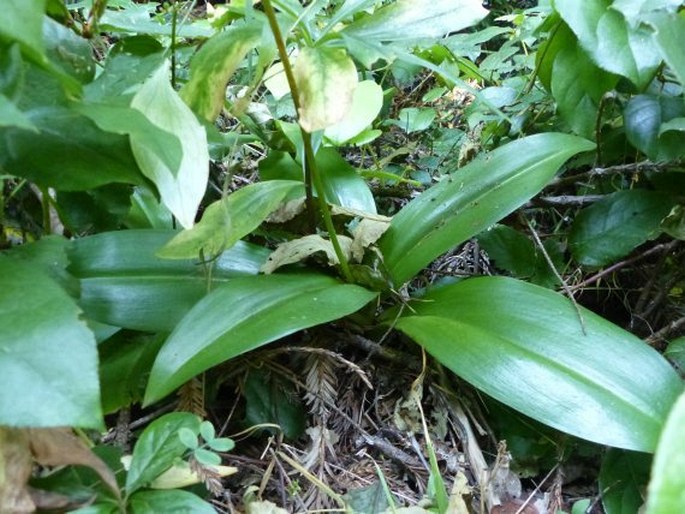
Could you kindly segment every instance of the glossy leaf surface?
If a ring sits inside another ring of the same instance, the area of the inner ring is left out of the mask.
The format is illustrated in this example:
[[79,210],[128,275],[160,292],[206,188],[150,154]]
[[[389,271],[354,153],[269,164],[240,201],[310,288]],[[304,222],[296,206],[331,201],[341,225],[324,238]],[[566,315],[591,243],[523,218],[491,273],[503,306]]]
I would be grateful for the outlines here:
[[[685,140],[685,134],[677,132],[679,121],[685,114],[685,107],[681,98],[668,96],[646,95],[637,95],[630,99],[624,110],[624,120],[626,135],[631,144],[644,153],[650,158],[656,160],[676,159],[680,157]],[[674,132],[668,137],[663,137],[663,132]],[[674,130],[669,130],[669,122]]]
[[190,78],[181,91],[181,96],[191,109],[211,123],[215,121],[225,103],[225,95],[227,83],[247,53],[257,45],[261,38],[261,28],[257,25],[247,25],[238,27],[232,27],[214,36],[207,41],[192,58],[190,64]]
[[526,137],[503,146],[482,158],[469,164],[448,176],[440,183],[432,187],[406,206],[394,217],[388,230],[378,243],[384,256],[385,265],[396,285],[400,285],[408,280],[439,255],[487,228],[514,210],[541,190],[567,159],[580,152],[592,150],[594,146],[591,142],[577,137],[558,133],[546,133]]
[[483,8],[482,2],[475,0],[399,0],[374,11],[372,15],[360,18],[344,29],[343,33],[361,39],[368,39],[381,42],[413,40],[423,38],[439,38],[448,33],[455,32],[474,25],[483,19],[489,12]]
[[24,113],[31,124],[40,129],[39,135],[31,130],[23,130],[16,128],[0,129],[0,164],[8,172],[50,187],[57,187],[61,190],[82,190],[96,187],[113,182],[140,184],[144,182],[132,153],[128,138],[101,130],[93,121],[73,110],[58,106],[34,108]]
[[0,375],[2,379],[2,392],[0,396],[0,424],[15,426],[49,427],[54,426],[73,426],[102,428],[95,337],[80,318],[81,310],[60,286],[33,266],[0,256],[0,357]]
[[157,257],[156,252],[178,232],[170,230],[128,230],[116,232],[109,232],[73,241],[69,252],[70,272],[80,280],[81,289],[80,304],[90,319],[116,326],[147,331],[170,331],[195,303],[203,297],[211,286],[227,281],[232,277],[256,274],[269,255],[267,249],[241,242],[212,262],[212,281],[208,283],[209,269],[194,260],[168,260]]
[[648,489],[647,514],[669,514],[685,511],[685,463],[685,440],[683,436],[683,426],[685,426],[685,392],[679,398],[669,416],[659,442],[652,469],[651,481]]
[[660,223],[673,207],[673,200],[666,194],[640,189],[616,192],[581,211],[576,217],[569,236],[569,246],[574,257],[579,263],[589,266],[602,266],[628,254],[637,246],[661,233]]
[[191,378],[204,371],[231,358],[300,330],[346,316],[356,311],[374,298],[376,294],[356,285],[344,284],[328,276],[312,274],[272,275],[238,278],[216,289],[194,307],[171,334],[159,353],[152,370],[145,398],[147,404],[160,399]]
[[141,435],[135,446],[126,479],[126,491],[129,495],[140,488],[147,486],[163,472],[172,467],[175,460],[182,456],[187,449],[179,437],[179,431],[183,428],[187,428],[199,434],[200,419],[195,415],[185,412],[174,412],[160,417],[148,425]]
[[317,167],[321,177],[327,201],[331,204],[359,211],[373,214],[377,212],[374,198],[368,184],[354,168],[333,148],[322,148],[317,152],[316,159]]
[[[137,162],[144,174],[155,183],[163,202],[176,217],[183,227],[190,228],[193,224],[197,210],[205,192],[209,170],[209,156],[205,129],[199,123],[192,112],[180,98],[170,84],[168,63],[165,63],[144,83],[131,102],[131,107],[141,112],[157,127],[176,136],[177,141],[170,140],[167,144],[172,145],[179,142],[182,155],[179,165],[175,167],[168,167],[167,160],[159,154],[156,148],[150,146],[147,140],[131,135],[131,146]],[[171,150],[162,155],[171,154]]]
[[570,301],[547,289],[504,277],[484,277],[468,280],[433,291],[411,306],[415,311],[398,320],[397,327],[419,343],[440,362],[473,385],[506,404],[539,421],[570,434],[602,444],[645,452],[653,452],[669,411],[683,387],[681,380],[663,357],[636,337],[584,308],[580,309],[586,333],[584,335],[578,313]]
[[345,50],[340,48],[318,47],[306,47],[301,49],[294,66],[293,71],[298,89],[300,108],[298,115],[299,122],[303,129],[310,132],[324,129],[342,120],[348,112],[352,104],[353,94],[358,84],[357,71],[354,63]]

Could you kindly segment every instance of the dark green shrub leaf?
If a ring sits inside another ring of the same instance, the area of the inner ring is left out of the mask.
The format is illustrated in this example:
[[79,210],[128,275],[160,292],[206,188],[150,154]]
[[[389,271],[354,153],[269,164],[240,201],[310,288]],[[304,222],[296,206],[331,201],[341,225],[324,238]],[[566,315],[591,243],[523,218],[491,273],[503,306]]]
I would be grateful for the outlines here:
[[109,232],[75,240],[69,250],[70,272],[80,280],[81,290],[79,303],[90,319],[116,326],[146,331],[170,331],[195,303],[203,297],[211,286],[225,281],[233,277],[256,274],[269,255],[269,250],[240,241],[231,249],[225,252],[217,259],[203,266],[192,260],[168,260],[157,257],[155,253],[178,232],[170,230],[126,230],[117,232]]
[[399,114],[397,120],[388,120],[388,122],[399,127],[407,133],[410,133],[425,130],[431,126],[437,114],[433,108],[415,108],[411,107],[402,109]]
[[412,312],[398,320],[397,327],[419,343],[440,362],[473,385],[507,405],[541,422],[573,435],[602,444],[645,452],[653,452],[669,410],[682,390],[682,382],[668,363],[661,355],[634,336],[584,308],[579,308],[586,331],[584,335],[578,313],[570,301],[547,289],[504,277],[483,277],[464,281],[432,291],[419,302],[412,304]]
[[575,259],[583,265],[599,267],[610,263],[628,254],[637,246],[661,233],[660,222],[671,210],[674,201],[667,195],[651,191],[635,189],[616,192],[580,212],[574,222],[569,237],[569,247]]
[[147,426],[138,440],[134,448],[125,486],[128,495],[149,484],[162,473],[171,467],[176,459],[181,457],[188,449],[179,436],[180,429],[187,428],[197,435],[199,431],[200,419],[193,414],[182,412],[175,412],[160,417]]
[[[677,119],[685,115],[685,106],[681,98],[677,97],[650,95],[638,95],[630,99],[624,110],[624,120],[626,135],[631,144],[654,160],[675,159],[682,155],[685,142],[685,134],[680,134]],[[661,136],[665,132],[673,132],[668,138]],[[676,122],[670,128],[666,123],[670,121]]]
[[123,332],[119,332],[99,345],[101,394],[102,407],[104,414],[110,414],[120,409],[142,401],[147,378],[150,369],[163,340],[161,336],[141,336],[133,337]]
[[65,291],[36,267],[0,256],[0,347],[0,374],[3,384],[0,400],[0,424],[14,426],[50,427],[57,426],[102,427],[98,376],[96,343],[92,333],[80,318],[81,312]]
[[[685,54],[681,51],[685,46],[685,19],[682,15],[659,13],[660,14],[650,16],[648,22],[656,29],[655,40],[663,58],[675,74],[681,85],[685,86]],[[671,7],[675,9],[682,6],[681,0],[669,0]]]
[[335,149],[323,147],[316,153],[316,163],[323,183],[327,201],[332,204],[351,209],[373,214],[377,213],[374,197],[367,183],[357,172]]
[[651,455],[615,449],[610,449],[603,458],[599,476],[599,487],[602,492],[602,502],[606,514],[633,514],[639,512],[640,508],[644,504],[643,492],[648,482],[652,459]]
[[18,41],[26,52],[37,62],[45,60],[44,52],[45,48],[43,37],[43,22],[45,10],[46,0],[10,0],[3,5],[3,21],[0,25],[0,39],[7,41]]
[[151,373],[146,396],[146,404],[158,400],[201,372],[236,356],[300,330],[346,316],[356,311],[374,298],[377,294],[355,285],[344,284],[328,276],[312,274],[270,275],[232,279],[228,284],[217,288],[195,306],[174,330],[159,353]]
[[[246,403],[245,424],[251,426],[266,424],[277,424],[287,439],[294,440],[301,436],[305,431],[306,415],[303,405],[292,384],[286,382],[280,377],[260,369],[252,369],[247,377],[243,389],[243,394]],[[268,432],[275,432],[271,427]]]
[[664,354],[664,356],[671,360],[681,372],[681,373],[685,374],[685,336],[674,339],[669,344]]
[[491,260],[497,268],[508,271],[518,278],[525,278],[530,277],[536,272],[537,258],[534,244],[528,237],[512,228],[505,225],[497,225],[478,235],[478,241],[485,250]]
[[639,88],[643,88],[651,81],[660,61],[660,56],[648,29],[640,24],[630,25],[618,10],[605,0],[586,0],[583,5],[583,9],[578,9],[578,4],[573,0],[555,0],[554,7],[576,35],[581,45],[601,68],[629,79]]
[[648,490],[648,497],[646,514],[669,514],[685,511],[685,472],[685,441],[682,430],[685,425],[685,392],[680,397],[669,415],[666,424],[660,438],[651,473],[651,479]]
[[379,42],[402,41],[424,38],[439,38],[449,33],[456,32],[474,25],[483,19],[489,12],[483,8],[482,2],[476,0],[400,0],[378,9],[371,15],[359,18],[343,30],[343,34],[364,40],[367,39]]
[[24,112],[30,123],[39,128],[39,134],[29,130],[11,129],[0,129],[0,163],[6,172],[29,179],[43,185],[65,190],[81,190],[93,188],[113,182],[143,185],[144,181],[132,153],[128,138],[101,130],[92,120],[73,110],[58,106],[46,106]]
[[557,133],[546,133],[526,137],[503,146],[453,173],[411,202],[394,217],[388,230],[379,241],[379,247],[384,255],[385,265],[397,287],[408,280],[439,255],[484,230],[514,210],[541,190],[564,162],[576,153],[592,150],[593,143],[574,136]]

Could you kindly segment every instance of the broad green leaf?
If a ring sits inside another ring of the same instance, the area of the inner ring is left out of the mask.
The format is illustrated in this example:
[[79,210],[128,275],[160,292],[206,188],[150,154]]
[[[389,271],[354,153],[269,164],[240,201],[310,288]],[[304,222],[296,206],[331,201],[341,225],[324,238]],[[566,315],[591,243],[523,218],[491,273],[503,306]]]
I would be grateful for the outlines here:
[[196,302],[200,300],[212,286],[227,281],[233,277],[256,274],[268,256],[269,250],[251,244],[240,242],[217,259],[202,265],[194,260],[170,260],[158,258],[155,253],[178,232],[170,230],[126,230],[115,232],[107,232],[73,241],[69,253],[70,264],[69,271],[80,280],[80,305],[90,319],[116,326],[147,331],[171,331]]
[[682,0],[614,0],[612,4],[612,9],[619,10],[631,24],[638,24],[645,21],[647,15],[654,14],[670,13],[675,12],[682,4]]
[[359,18],[344,29],[342,33],[356,38],[384,42],[414,40],[422,38],[439,38],[443,36],[472,26],[481,21],[489,12],[483,8],[482,2],[475,0],[399,0],[374,11],[372,15]]
[[52,65],[62,73],[71,77],[81,83],[91,82],[95,74],[95,64],[91,44],[72,30],[50,18],[45,18],[43,25],[43,35],[46,46],[46,54]]
[[130,148],[128,138],[101,130],[93,121],[73,110],[58,106],[47,106],[24,112],[30,122],[41,131],[38,135],[32,131],[13,128],[0,130],[0,164],[5,171],[41,184],[63,190],[85,190],[113,182],[139,184],[144,182]]
[[431,126],[437,114],[433,108],[426,107],[420,108],[409,107],[411,108],[403,108],[400,112],[397,120],[388,120],[388,122],[399,127],[407,133],[411,133],[425,130]]
[[664,351],[664,356],[671,360],[675,365],[681,372],[685,372],[685,336],[677,338],[670,342],[665,352]]
[[151,373],[144,403],[149,404],[165,396],[191,378],[204,371],[231,358],[300,330],[346,316],[356,311],[374,298],[377,294],[355,285],[344,284],[328,276],[311,274],[278,275],[277,274],[234,279],[224,286],[217,288],[195,306],[174,330],[159,353]]
[[195,259],[202,254],[207,258],[211,258],[230,248],[238,241],[253,231],[290,195],[297,192],[299,196],[304,196],[304,189],[302,183],[288,180],[272,180],[248,185],[228,195],[225,199],[214,202],[205,211],[201,221],[192,228],[178,234],[158,252],[159,257],[175,259]]
[[196,415],[185,412],[174,412],[160,417],[147,426],[136,443],[127,475],[125,488],[128,495],[148,485],[163,472],[172,467],[174,461],[182,456],[187,449],[179,436],[179,431],[183,428],[188,428],[197,434],[199,430],[200,420]]
[[[304,433],[306,425],[306,413],[300,396],[295,393],[292,382],[287,382],[280,376],[268,372],[264,369],[252,368],[247,376],[242,390],[245,401],[245,424],[249,426],[264,424],[277,424],[287,439],[295,440]],[[274,431],[270,428],[269,433]]]
[[639,512],[640,508],[644,504],[643,492],[648,482],[652,459],[651,455],[615,449],[609,449],[603,458],[599,475],[599,487],[602,492],[602,503],[606,514],[633,514]]
[[190,78],[181,91],[180,95],[190,108],[211,123],[215,121],[225,103],[226,86],[231,77],[248,52],[257,46],[261,39],[261,27],[257,25],[245,25],[230,28],[215,35],[206,42],[192,58],[190,64]]
[[128,228],[135,229],[143,229],[147,228],[160,229],[171,229],[173,226],[173,216],[167,208],[161,204],[151,191],[145,188],[135,188],[133,193],[130,198],[131,204],[131,208],[125,223]]
[[570,301],[547,289],[505,277],[483,277],[467,280],[435,290],[413,304],[411,312],[399,319],[396,326],[419,343],[440,362],[464,379],[491,396],[534,419],[575,436],[606,445],[646,452],[653,452],[668,413],[683,388],[682,381],[661,355],[636,337],[581,306],[579,314]]
[[[131,107],[141,112],[157,127],[175,135],[180,142],[182,158],[179,166],[171,168],[166,165],[166,160],[157,153],[157,148],[150,147],[147,140],[131,135],[131,147],[142,172],[155,184],[160,194],[162,201],[176,217],[184,228],[192,228],[197,210],[205,192],[209,170],[209,158],[205,128],[200,125],[195,116],[180,98],[169,82],[169,63],[166,62],[144,83],[131,102]],[[167,151],[162,155],[170,155]]]
[[178,169],[181,165],[183,154],[180,140],[176,135],[153,123],[144,115],[140,111],[124,105],[102,104],[81,104],[75,107],[76,111],[86,116],[96,123],[98,127],[107,132],[128,136],[157,156],[168,169]]
[[56,426],[102,427],[99,390],[96,343],[93,335],[80,318],[81,311],[63,289],[34,266],[0,256],[0,349],[0,375],[2,379],[2,392],[0,396],[0,424],[11,426],[49,427]]
[[141,54],[139,49],[130,47],[134,46],[133,38],[127,38],[113,46],[104,64],[104,68],[94,81],[84,86],[84,100],[91,103],[104,103],[118,97],[134,94],[146,80],[163,64],[165,57],[163,52],[164,48],[155,40],[150,38],[135,38],[136,41],[145,40],[145,53]]
[[685,442],[682,429],[685,424],[685,392],[680,397],[669,415],[666,424],[660,438],[653,464],[650,484],[648,488],[648,496],[646,514],[671,514],[685,511],[685,463]]
[[532,241],[522,233],[506,225],[497,225],[478,235],[478,242],[486,251],[490,259],[497,268],[511,272],[515,276],[519,278],[531,277],[535,273],[537,266],[537,260],[536,249]]
[[[672,14],[672,15],[661,14],[651,17],[648,20],[656,30],[655,41],[661,53],[662,57],[672,70],[680,82],[681,86],[685,86],[685,54],[682,50],[685,46],[685,18],[681,15]],[[674,3],[681,4],[681,0],[670,0]]]
[[358,84],[357,72],[354,63],[345,50],[341,48],[319,47],[305,47],[301,49],[293,68],[293,72],[298,88],[298,96],[300,107],[298,114],[299,123],[305,131],[310,132],[324,129],[341,121],[350,110],[354,92]]
[[325,138],[336,146],[340,146],[362,133],[375,119],[378,115],[383,105],[383,92],[381,87],[372,80],[366,80],[359,83],[353,94],[352,103],[350,109],[347,113],[340,121],[333,125],[326,128],[324,132]]
[[484,230],[514,210],[541,190],[555,174],[561,165],[574,154],[593,149],[594,145],[588,141],[574,136],[557,133],[546,133],[527,137],[507,144],[451,174],[403,208],[393,219],[389,229],[379,241],[386,267],[396,286],[405,282],[442,253]]
[[639,88],[646,86],[652,79],[661,59],[649,30],[642,25],[630,26],[619,11],[612,8],[610,0],[586,0],[583,4],[583,9],[579,9],[575,0],[555,0],[554,6],[579,39],[581,45],[601,68],[629,79]]
[[661,234],[660,222],[673,207],[673,200],[663,193],[637,189],[616,192],[583,210],[576,216],[569,237],[569,247],[575,259],[581,264],[588,266],[604,266],[626,255],[639,245]]
[[559,112],[576,134],[586,137],[594,137],[599,104],[603,95],[614,88],[620,77],[609,73],[596,66],[589,57],[567,25],[563,24],[556,33],[547,51],[543,53],[544,57],[541,66],[547,66],[546,61],[553,59],[550,76],[550,90],[558,106]]
[[0,127],[14,127],[37,133],[40,131],[23,112],[17,108],[15,104],[8,99],[5,95],[0,94]]
[[[651,159],[658,160],[677,159],[683,155],[683,146],[685,142],[685,134],[676,132],[668,138],[663,136],[663,132],[677,131],[680,124],[677,120],[685,115],[685,106],[682,98],[676,97],[644,94],[635,96],[631,98],[624,109],[624,120],[626,135],[631,144],[644,153]],[[672,122],[671,126],[666,125],[667,122]]]
[[327,201],[332,204],[342,207],[372,214],[377,213],[374,197],[367,183],[360,175],[334,148],[324,147],[319,150],[316,155],[316,164],[322,180]]
[[3,20],[0,24],[0,40],[12,42],[18,41],[33,59],[39,62],[45,60],[44,52],[45,48],[43,37],[43,22],[45,10],[46,0],[8,0],[3,3]]
[[122,408],[130,407],[134,403],[142,401],[146,380],[157,352],[161,346],[163,339],[158,336],[141,336],[133,337],[125,332],[119,332],[99,345],[101,394],[102,409],[105,414],[111,414]]

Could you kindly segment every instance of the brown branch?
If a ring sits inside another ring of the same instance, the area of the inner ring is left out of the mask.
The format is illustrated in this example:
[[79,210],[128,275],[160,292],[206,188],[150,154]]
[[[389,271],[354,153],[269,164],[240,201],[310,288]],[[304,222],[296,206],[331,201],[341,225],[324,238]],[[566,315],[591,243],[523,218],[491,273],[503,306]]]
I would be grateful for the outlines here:
[[614,264],[606,268],[585,280],[570,287],[570,291],[575,291],[594,283],[606,276],[616,271],[657,253],[664,251],[671,251],[680,241],[673,241],[671,242],[657,245],[653,247],[641,254],[631,258]]

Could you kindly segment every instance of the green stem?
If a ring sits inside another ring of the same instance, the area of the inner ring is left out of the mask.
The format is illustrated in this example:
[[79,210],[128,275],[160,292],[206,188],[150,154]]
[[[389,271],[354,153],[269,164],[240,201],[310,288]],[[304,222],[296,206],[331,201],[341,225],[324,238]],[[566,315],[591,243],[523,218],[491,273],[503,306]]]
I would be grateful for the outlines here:
[[316,166],[313,149],[311,143],[311,134],[303,130],[302,133],[304,141],[305,153],[305,158],[312,177],[319,201],[318,205],[323,218],[326,229],[328,233],[335,252],[338,258],[344,278],[348,283],[353,281],[346,257],[340,245],[335,229],[329,207],[326,200],[324,186]]
[[[300,106],[298,88],[294,76],[283,37],[276,19],[276,16],[270,0],[264,0],[262,4],[276,42],[278,51],[284,70],[296,111],[299,116]],[[310,213],[314,212],[314,204],[312,192],[312,179],[311,179],[309,162],[305,162],[305,187],[307,208]],[[303,135],[304,137],[304,130],[302,130]]]
[[[305,154],[305,184],[307,208],[310,212],[314,212],[314,204],[312,192],[312,183],[316,191],[318,198],[318,207],[321,214],[327,231],[337,257],[344,277],[347,282],[353,282],[352,277],[346,257],[340,245],[329,208],[326,200],[324,187],[320,176],[317,171],[315,157],[312,145],[310,133],[301,128]],[[300,109],[299,92],[288,56],[284,41],[270,0],[263,0],[262,4],[276,42],[279,54],[289,86],[296,110],[299,116]]]
[[175,0],[174,1],[171,8],[172,10],[172,17],[171,40],[170,50],[171,52],[171,82],[172,88],[176,89],[177,82],[176,73],[176,38],[177,26],[178,10],[177,5]]

